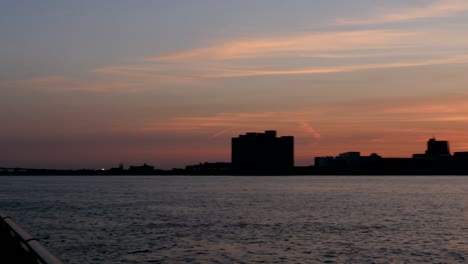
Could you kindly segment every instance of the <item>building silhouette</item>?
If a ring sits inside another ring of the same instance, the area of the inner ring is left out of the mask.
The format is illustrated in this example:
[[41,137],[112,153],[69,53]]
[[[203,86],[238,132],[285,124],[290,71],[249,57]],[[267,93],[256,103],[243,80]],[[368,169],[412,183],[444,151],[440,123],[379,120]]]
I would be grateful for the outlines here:
[[413,158],[383,158],[376,154],[372,154],[369,156],[360,156],[360,152],[348,152],[337,155],[339,156],[315,157],[314,173],[325,175],[468,175],[468,152],[455,152],[452,157],[450,150],[448,141],[440,141],[432,138],[427,141],[427,149],[424,154],[413,154]]
[[149,174],[154,173],[154,166],[151,166],[145,163],[141,166],[130,166],[128,172],[134,174]]
[[264,170],[281,169],[286,170],[294,168],[294,136],[288,136],[276,137],[276,131],[269,130],[264,133],[247,133],[236,138],[232,138],[232,165],[234,169],[249,170]]
[[315,165],[316,173],[323,174],[364,174],[371,173],[376,171],[376,166],[382,159],[382,157],[375,153],[368,156],[361,156],[360,152],[353,151],[339,154],[338,156],[318,157],[315,158]]
[[468,152],[455,152],[453,156],[455,159],[459,160],[463,159],[468,161]]
[[413,158],[450,158],[451,156],[449,148],[449,145],[448,141],[441,141],[434,139],[436,138],[432,138],[428,140],[427,145],[427,149],[424,154],[415,154],[414,153]]
[[426,155],[433,156],[450,156],[449,146],[448,141],[438,141],[434,138],[431,138],[427,143],[427,148]]

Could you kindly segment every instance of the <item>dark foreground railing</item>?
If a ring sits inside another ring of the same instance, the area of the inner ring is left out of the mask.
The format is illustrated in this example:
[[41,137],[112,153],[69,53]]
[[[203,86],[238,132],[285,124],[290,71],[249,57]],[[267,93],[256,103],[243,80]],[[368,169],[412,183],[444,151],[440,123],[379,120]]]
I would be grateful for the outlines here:
[[29,264],[27,263],[44,264],[63,264],[63,262],[45,248],[37,239],[33,237],[26,231],[16,223],[7,215],[0,211],[0,263],[22,263]]

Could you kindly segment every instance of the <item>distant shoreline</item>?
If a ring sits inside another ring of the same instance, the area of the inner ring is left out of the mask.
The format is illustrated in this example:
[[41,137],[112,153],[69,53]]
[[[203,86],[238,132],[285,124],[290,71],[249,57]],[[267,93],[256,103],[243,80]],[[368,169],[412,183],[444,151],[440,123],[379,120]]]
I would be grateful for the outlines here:
[[411,176],[468,176],[468,173],[461,174],[449,173],[417,173],[409,174],[411,173],[399,174],[386,174],[382,173],[378,174],[318,174],[280,174],[276,173],[248,174],[210,174],[172,173],[168,172],[163,174],[138,174],[124,173],[120,174],[98,173],[67,173],[62,171],[46,172],[26,172],[11,172],[7,173],[3,172],[0,172],[0,177],[3,176],[55,176],[59,177],[78,176],[92,177],[115,176],[131,177],[134,176],[164,176],[168,177],[173,176],[173,177],[184,176],[192,176],[215,177],[219,176],[232,177],[301,177],[305,176],[312,177],[325,177],[360,176],[373,176],[377,177],[382,176],[396,176],[400,177]]

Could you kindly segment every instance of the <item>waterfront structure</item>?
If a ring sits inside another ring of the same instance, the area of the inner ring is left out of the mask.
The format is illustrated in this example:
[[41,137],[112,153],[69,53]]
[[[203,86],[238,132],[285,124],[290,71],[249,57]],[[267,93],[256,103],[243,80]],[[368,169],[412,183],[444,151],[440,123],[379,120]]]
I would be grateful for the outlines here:
[[154,173],[154,166],[151,166],[145,163],[141,166],[130,166],[128,171],[130,172],[128,173],[145,174],[149,174]]
[[294,167],[294,136],[288,136],[276,137],[276,131],[270,130],[263,133],[247,133],[236,138],[232,138],[232,165],[234,169],[253,170],[291,169]]
[[189,173],[198,174],[198,173],[205,174],[223,174],[228,173],[232,171],[232,164],[228,162],[205,162],[195,165],[190,165],[185,167],[185,171]]
[[462,160],[468,160],[468,152],[455,152],[453,156],[454,158],[455,159],[460,160],[464,159]]
[[382,158],[382,157],[374,153],[368,156],[361,156],[360,152],[352,151],[354,152],[348,152],[342,153],[335,157],[331,156],[327,157],[315,157],[315,167],[317,172],[321,174],[351,174],[368,173],[372,172],[376,170],[375,166]]
[[361,156],[359,152],[348,152],[340,154],[335,157],[319,157],[315,158],[315,172],[319,174],[352,175],[352,174],[359,175],[447,175],[468,175],[468,152],[455,152],[453,156],[451,155],[448,141],[440,141],[432,138],[427,141],[427,149],[424,154],[413,154],[413,158],[383,158],[376,154],[372,154],[369,156]]
[[247,133],[236,138],[232,138],[232,163],[226,162],[208,162],[187,166],[183,169],[161,170],[146,164],[139,166],[130,166],[127,170],[123,167],[100,170],[83,169],[79,170],[62,170],[40,169],[12,168],[0,167],[0,175],[321,175],[463,175],[468,175],[468,151],[450,153],[448,141],[439,141],[434,138],[428,140],[427,149],[424,154],[414,154],[412,158],[384,158],[374,153],[368,156],[361,156],[360,152],[355,151],[342,153],[337,156],[316,157],[314,166],[294,167],[294,137],[290,136],[282,137],[276,137],[276,131],[266,131],[262,133]]

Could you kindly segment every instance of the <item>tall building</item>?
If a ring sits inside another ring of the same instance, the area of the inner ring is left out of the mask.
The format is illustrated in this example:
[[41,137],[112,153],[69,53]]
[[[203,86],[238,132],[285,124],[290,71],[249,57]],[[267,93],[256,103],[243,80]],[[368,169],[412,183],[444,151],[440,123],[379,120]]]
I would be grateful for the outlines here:
[[265,133],[247,133],[236,138],[232,138],[232,164],[234,168],[241,169],[267,170],[270,169],[290,169],[294,167],[294,136],[288,136],[276,137],[276,131],[265,131]]
[[427,146],[426,155],[431,156],[437,157],[438,156],[450,156],[449,146],[448,141],[439,141],[434,138],[432,138],[427,142]]
[[427,145],[427,149],[424,154],[413,154],[413,158],[420,159],[437,159],[441,158],[443,159],[450,158],[451,156],[449,148],[449,144],[448,141],[441,141],[434,139],[436,138],[432,138],[428,140]]

